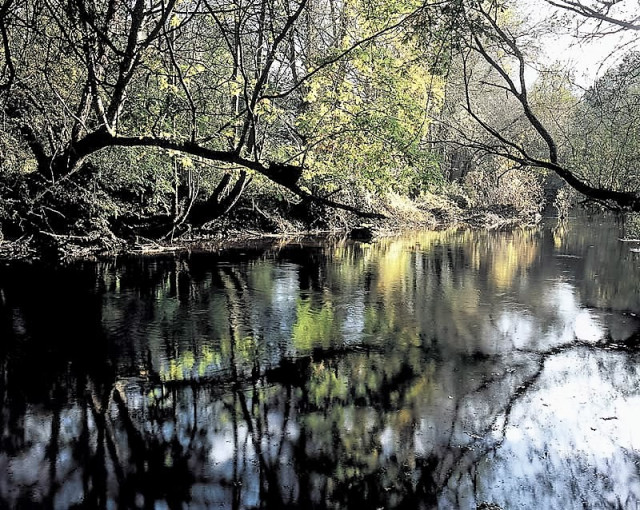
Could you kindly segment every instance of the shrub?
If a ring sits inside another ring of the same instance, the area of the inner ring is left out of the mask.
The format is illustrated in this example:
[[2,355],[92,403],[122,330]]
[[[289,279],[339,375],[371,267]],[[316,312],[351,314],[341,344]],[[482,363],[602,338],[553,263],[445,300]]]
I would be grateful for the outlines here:
[[496,206],[511,206],[519,213],[525,215],[533,215],[540,212],[544,204],[544,190],[538,175],[531,171],[513,168],[500,172],[496,171],[476,170],[468,173],[464,179],[464,188],[471,201],[472,205],[477,207],[490,208]]

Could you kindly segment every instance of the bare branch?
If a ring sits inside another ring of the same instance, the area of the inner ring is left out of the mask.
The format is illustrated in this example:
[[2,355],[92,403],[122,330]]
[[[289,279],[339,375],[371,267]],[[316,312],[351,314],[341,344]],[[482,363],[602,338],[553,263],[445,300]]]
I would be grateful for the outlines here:
[[640,31],[640,15],[628,20],[615,17],[609,15],[610,8],[617,2],[601,2],[604,6],[599,10],[589,6],[580,0],[545,0],[548,4],[577,14],[584,17],[596,20],[620,27],[626,30]]

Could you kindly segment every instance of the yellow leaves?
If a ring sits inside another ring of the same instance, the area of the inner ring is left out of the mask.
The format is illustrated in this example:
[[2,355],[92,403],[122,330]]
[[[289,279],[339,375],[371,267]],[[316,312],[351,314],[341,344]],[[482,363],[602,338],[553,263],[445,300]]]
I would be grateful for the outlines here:
[[285,111],[281,108],[277,108],[268,99],[264,99],[257,105],[258,107],[256,113],[262,116],[262,120],[266,122],[276,122],[283,113]]
[[229,84],[229,92],[231,96],[238,96],[242,92],[244,88],[243,84],[244,83],[239,80],[234,80],[236,81],[230,81]]
[[193,160],[190,157],[186,156],[182,156],[179,161],[180,165],[184,168],[193,168],[194,166]]
[[319,88],[316,82],[312,82],[312,84],[309,91],[304,98],[307,103],[313,103],[318,100],[318,96]]
[[[416,43],[397,34],[391,33],[350,53],[347,60],[322,70],[309,80],[305,101],[309,106],[296,121],[299,131],[311,140],[307,163],[313,165],[314,175],[332,172],[334,177],[325,180],[335,182],[336,168],[342,170],[346,179],[356,179],[377,194],[404,185],[410,176],[420,174],[423,168],[417,148],[428,132],[430,124],[425,105],[431,113],[442,106],[444,95],[443,79],[431,76],[422,50]],[[369,28],[360,24],[350,33],[350,37],[360,38]],[[381,9],[397,12],[396,7],[377,6]]]
[[222,130],[221,133],[222,136],[232,139],[235,137],[235,131],[233,127],[232,126],[228,126]]
[[34,158],[25,159],[22,165],[22,172],[27,174],[36,171],[37,167],[37,162]]
[[179,151],[171,149],[168,152],[169,157],[176,160],[179,165],[183,168],[194,168],[194,162],[192,158],[188,155],[184,155]]
[[179,93],[179,87],[175,84],[169,82],[166,76],[159,76],[158,81],[158,85],[160,90],[168,93],[175,94]]
[[273,111],[273,107],[271,102],[268,98],[264,98],[259,101],[256,105],[254,109],[254,114],[259,115],[261,115],[269,113]]

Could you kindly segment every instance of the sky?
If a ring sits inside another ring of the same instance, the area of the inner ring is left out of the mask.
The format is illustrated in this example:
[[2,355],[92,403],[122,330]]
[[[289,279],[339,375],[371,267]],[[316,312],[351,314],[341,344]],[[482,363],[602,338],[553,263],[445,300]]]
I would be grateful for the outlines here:
[[[561,62],[568,68],[574,68],[574,78],[577,85],[584,88],[588,87],[610,67],[618,63],[624,51],[615,51],[623,44],[625,48],[638,47],[638,32],[627,31],[620,34],[608,35],[588,42],[576,39],[577,20],[573,19],[566,24],[558,24],[555,29],[557,35],[548,35],[539,41],[544,52],[548,56],[549,62]],[[549,5],[543,0],[522,0],[519,6],[529,18],[531,22],[537,24],[542,22],[555,13],[556,15],[567,13]],[[617,6],[619,15],[623,16],[635,13],[634,9],[640,10],[640,0],[621,0]],[[584,0],[586,4],[595,2]]]

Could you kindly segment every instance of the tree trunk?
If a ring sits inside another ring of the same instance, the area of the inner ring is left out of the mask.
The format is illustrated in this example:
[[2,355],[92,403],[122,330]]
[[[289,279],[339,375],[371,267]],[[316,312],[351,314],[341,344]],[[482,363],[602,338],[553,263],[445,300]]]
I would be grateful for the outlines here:
[[187,222],[193,226],[201,226],[228,213],[237,202],[249,183],[250,179],[246,171],[241,171],[232,188],[228,190],[232,178],[230,174],[225,174],[218,186],[207,200],[194,204],[187,218]]

